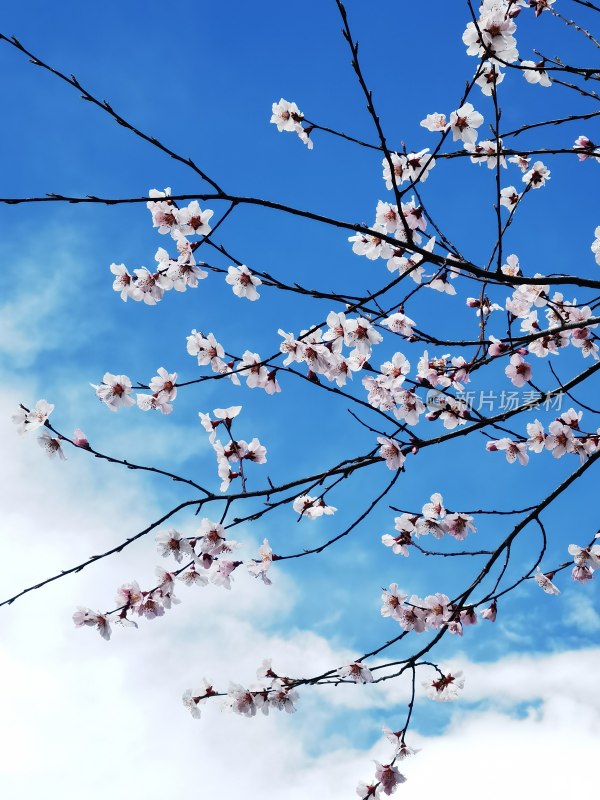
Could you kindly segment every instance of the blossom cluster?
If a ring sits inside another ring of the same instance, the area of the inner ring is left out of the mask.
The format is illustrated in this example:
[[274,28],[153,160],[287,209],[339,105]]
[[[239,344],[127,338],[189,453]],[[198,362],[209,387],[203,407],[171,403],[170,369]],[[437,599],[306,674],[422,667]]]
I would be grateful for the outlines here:
[[[533,335],[537,337],[527,345],[527,351],[539,358],[557,354],[559,350],[570,344],[581,351],[584,359],[591,355],[594,360],[600,359],[598,346],[593,339],[592,331],[597,327],[597,323],[585,324],[594,315],[589,305],[580,306],[575,299],[567,301],[561,292],[554,292],[551,296],[548,284],[521,284],[514,289],[512,295],[506,299],[505,307],[513,319],[520,319],[520,331],[526,335]],[[498,340],[490,336],[491,345],[488,353],[493,356],[501,354],[505,348]],[[513,255],[507,259],[507,267],[512,269],[514,274],[519,274],[520,269],[517,256]],[[541,327],[537,309],[545,308],[545,315],[549,325],[545,330]],[[567,324],[578,326],[563,330],[554,330]],[[537,272],[534,278],[544,278]]]
[[[155,254],[156,267],[149,271],[145,266],[134,270],[132,275],[124,264],[111,263],[110,269],[114,276],[113,288],[125,302],[129,299],[143,302],[148,305],[156,305],[163,297],[165,292],[172,290],[183,292],[190,288],[197,288],[199,280],[205,279],[209,274],[195,261],[194,252],[200,242],[191,243],[189,236],[207,236],[212,231],[209,222],[214,214],[212,210],[202,210],[196,200],[190,202],[188,206],[179,209],[171,198],[171,190],[168,186],[164,192],[152,189],[149,194],[152,199],[146,204],[152,216],[153,226],[160,235],[169,234],[174,241],[179,256],[173,259],[165,248],[159,247]],[[261,285],[261,280],[250,271],[246,265],[229,266],[225,280],[235,295],[253,301],[259,298],[256,287]]]
[[[571,573],[571,577],[574,581],[584,584],[593,579],[594,572],[600,568],[600,545],[590,545],[586,547],[582,547],[576,544],[570,544],[568,547],[568,553],[573,557],[574,563]],[[556,595],[560,594],[560,590],[555,586],[553,582],[555,571],[548,573],[542,573],[538,566],[533,577],[536,582],[547,594]],[[595,538],[600,538],[600,533],[597,533]]]
[[108,372],[104,374],[102,382],[98,385],[90,384],[95,391],[97,396],[111,411],[115,412],[120,408],[127,408],[136,404],[142,411],[157,410],[164,414],[170,414],[173,409],[172,402],[177,396],[176,382],[178,373],[169,373],[163,366],[157,370],[157,375],[152,378],[148,387],[152,394],[137,394],[136,399],[132,397],[132,383],[129,377],[125,375],[114,375]]
[[[248,462],[259,464],[266,463],[266,449],[255,436],[249,443],[242,439],[237,440],[232,438],[224,445],[215,435],[220,425],[230,437],[233,419],[240,413],[242,406],[233,406],[225,409],[213,409],[214,419],[208,414],[202,412],[198,414],[201,425],[209,435],[209,441],[215,453],[217,461],[217,471],[221,480],[220,491],[225,492],[233,479],[240,478],[242,483],[242,491],[245,491],[245,485],[244,464]],[[237,465],[235,470],[231,465]]]
[[[293,687],[293,682],[290,678],[277,676],[271,668],[271,659],[266,659],[257,671],[258,685],[250,688],[231,682],[224,701],[224,708],[242,716],[254,717],[259,709],[263,715],[267,715],[271,709],[283,710],[289,713],[295,713],[298,699],[298,693]],[[183,697],[183,703],[195,719],[201,717],[200,704],[210,697],[218,694],[205,678],[203,688],[185,690]]]
[[[397,583],[392,583],[382,594],[381,616],[390,618],[396,621],[405,632],[413,631],[417,633],[445,628],[451,633],[462,636],[464,626],[476,624],[478,620],[474,607],[470,606],[463,608],[456,607],[445,594],[438,593],[421,598],[414,594],[410,596],[400,591]],[[490,621],[495,621],[496,607],[490,608],[481,612],[482,617]]]
[[576,412],[572,407],[549,424],[547,434],[539,419],[527,424],[528,439],[521,441],[514,441],[506,437],[496,440],[487,441],[486,449],[491,452],[503,451],[509,463],[513,463],[518,460],[521,465],[526,465],[529,460],[529,452],[540,453],[546,450],[551,451],[554,458],[559,458],[567,454],[578,455],[582,464],[591,455],[600,449],[600,428],[594,433],[575,435],[580,431],[579,424],[583,415],[582,411]]
[[155,255],[157,266],[151,271],[144,267],[133,270],[132,276],[124,264],[111,264],[110,269],[114,276],[113,289],[120,294],[121,299],[126,302],[128,298],[153,306],[162,299],[165,292],[173,289],[181,293],[188,288],[196,288],[199,280],[206,278],[208,273],[197,265],[193,254],[194,246],[187,237],[192,236],[207,236],[211,230],[209,222],[215,212],[208,210],[202,210],[197,201],[192,201],[187,207],[179,209],[170,198],[171,190],[168,186],[164,192],[153,189],[148,194],[152,198],[146,205],[152,216],[153,226],[159,234],[170,234],[175,243],[178,254],[176,259],[171,258],[166,249],[160,246]]
[[[126,626],[138,627],[131,615],[152,619],[163,616],[164,612],[180,602],[174,593],[176,579],[188,586],[206,586],[210,583],[227,589],[231,589],[232,573],[245,562],[231,559],[231,554],[241,546],[236,540],[227,539],[224,525],[203,517],[196,533],[190,537],[184,537],[176,528],[159,532],[156,537],[157,548],[160,555],[173,558],[181,567],[172,571],[167,571],[160,567],[155,568],[158,581],[157,586],[143,591],[136,581],[124,584],[117,590],[116,597],[117,609],[107,613],[96,612],[89,608],[79,607],[72,617],[76,627],[88,626],[95,627],[107,641],[111,635],[111,622]],[[262,579],[265,584],[271,584],[267,572],[275,557],[266,538],[259,550],[259,559],[249,559],[245,564],[248,574]]]
[[[28,411],[21,406],[11,418],[16,427],[19,434],[24,435],[45,425],[50,415],[54,409],[54,405],[49,403],[44,399],[37,401],[35,406],[32,410]],[[61,445],[61,437],[57,436],[53,436],[49,430],[44,429],[38,437],[38,443],[45,451],[50,458],[57,456],[62,460],[67,459]]]
[[435,539],[442,539],[446,534],[459,541],[463,541],[469,533],[477,532],[473,521],[473,517],[465,513],[449,512],[445,509],[442,495],[438,493],[433,493],[429,502],[422,507],[422,515],[416,515],[405,512],[394,519],[397,535],[386,534],[382,535],[382,543],[387,547],[391,547],[393,553],[408,557],[409,553],[409,548],[413,543],[413,537],[418,538],[422,536],[431,534]]

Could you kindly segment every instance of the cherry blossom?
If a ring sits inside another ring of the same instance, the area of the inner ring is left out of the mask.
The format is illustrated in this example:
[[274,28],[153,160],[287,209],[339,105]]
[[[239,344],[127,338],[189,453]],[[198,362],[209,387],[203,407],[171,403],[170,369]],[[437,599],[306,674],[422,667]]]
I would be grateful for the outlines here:
[[[398,187],[407,180],[407,161],[406,156],[396,153],[391,153],[390,158],[393,170],[395,183]],[[385,156],[382,161],[383,173],[383,178],[386,184],[386,189],[391,190],[395,186],[391,176],[392,174],[388,160]]]
[[185,555],[186,558],[192,554],[192,548],[188,540],[181,537],[181,535],[176,529],[169,529],[169,530],[157,533],[156,540],[159,553],[164,557],[173,556],[179,564]]
[[482,64],[479,76],[475,82],[481,89],[483,94],[487,96],[491,96],[495,87],[499,85],[504,80],[505,74],[501,72],[496,63],[491,61],[487,61]]
[[437,679],[431,682],[424,682],[423,685],[426,689],[427,696],[431,699],[440,702],[449,702],[457,699],[460,691],[464,686],[465,680],[462,676],[462,671],[456,671],[453,673],[443,674]]
[[521,195],[519,195],[515,187],[511,185],[502,189],[500,195],[500,204],[507,208],[509,211],[513,211],[516,207],[520,199]]
[[203,679],[203,686],[193,689],[189,689],[184,692],[182,699],[184,707],[188,709],[192,716],[197,719],[200,718],[201,714],[200,705],[205,702],[208,698],[216,693],[210,683],[205,679]]
[[202,586],[206,586],[209,582],[207,577],[203,574],[197,571],[195,564],[192,564],[178,575],[178,580],[182,581],[187,586],[191,586],[195,585]]
[[124,264],[118,264],[112,263],[110,266],[110,270],[115,276],[112,289],[119,293],[122,300],[126,302],[131,293],[132,283],[133,279]]
[[413,335],[413,327],[416,323],[402,312],[396,312],[382,321],[382,324],[387,327],[393,332],[401,335],[408,339]]
[[506,376],[510,379],[513,384],[519,388],[525,385],[531,379],[532,373],[531,365],[525,362],[519,354],[513,354],[510,359],[510,364],[506,367],[505,372]]
[[259,549],[260,561],[248,561],[246,564],[249,573],[256,577],[260,577],[266,585],[272,583],[266,574],[272,564],[273,558],[273,553],[268,540],[265,538],[262,545]]
[[177,377],[177,373],[168,373],[164,366],[157,369],[157,375],[151,379],[149,386],[152,392],[156,395],[162,395],[169,401],[174,400],[177,395],[176,381]]
[[396,787],[406,781],[406,779],[399,771],[396,767],[391,764],[382,764],[376,761],[375,762],[376,766],[375,775],[376,779],[381,783],[381,787],[385,795],[390,795],[394,792]]
[[523,182],[529,184],[533,189],[537,189],[543,187],[546,181],[550,179],[550,170],[540,161],[536,161],[531,169],[523,175]]
[[55,406],[43,399],[37,401],[35,406],[30,412],[21,407],[17,411],[11,418],[13,422],[17,427],[18,434],[23,434],[37,429],[46,423]]
[[420,123],[421,126],[432,132],[444,132],[449,128],[449,124],[446,120],[445,114],[441,114],[436,112],[437,113],[428,114]]
[[580,161],[584,161],[589,158],[593,158],[600,164],[600,148],[595,145],[587,136],[581,135],[575,141],[573,146],[578,152],[578,158]]
[[382,604],[380,611],[382,617],[390,617],[399,621],[404,602],[408,599],[408,595],[399,592],[397,583],[392,583],[387,591],[386,589],[381,596]]
[[403,739],[404,732],[400,731],[393,731],[386,726],[383,726],[382,731],[387,740],[394,746],[396,759],[402,760],[421,751],[419,749],[408,746]]
[[111,629],[109,621],[106,615],[91,610],[91,609],[79,606],[73,616],[73,621],[76,627],[89,626],[96,627],[102,638],[108,641],[111,635]]
[[521,61],[521,66],[523,68],[523,75],[527,82],[531,84],[537,84],[544,87],[550,87],[552,82],[547,72],[544,68],[544,61],[537,63],[527,60]]
[[510,345],[502,342],[492,335],[490,335],[489,339],[491,343],[488,348],[488,354],[493,357],[501,355],[510,349]]
[[517,459],[521,465],[527,465],[529,458],[526,449],[526,443],[513,441],[507,438],[501,438],[503,439],[487,442],[486,449],[491,452],[500,451],[505,451],[507,462],[514,463]]
[[448,529],[445,520],[441,519],[437,519],[432,517],[424,516],[417,520],[415,531],[415,535],[418,537],[431,534],[437,539],[443,538]]
[[228,274],[225,281],[232,286],[233,293],[238,297],[245,298],[252,301],[258,300],[260,296],[255,287],[260,286],[263,282],[251,273],[249,269],[244,265],[240,265],[240,267],[230,266],[228,269]]
[[89,384],[94,388],[99,399],[112,411],[116,411],[120,408],[129,407],[135,405],[135,400],[131,397],[132,387],[131,380],[125,375],[114,375],[108,372],[103,375],[102,383],[98,385]]
[[220,586],[229,590],[231,587],[231,575],[240,562],[220,559],[218,563],[216,572],[212,574],[210,579],[213,584]]
[[533,423],[527,423],[527,430],[528,436],[527,445],[529,450],[536,453],[539,453],[543,451],[545,447],[546,439],[544,428],[540,421],[536,419]]
[[377,437],[377,441],[381,446],[378,452],[380,457],[386,462],[386,466],[391,470],[396,470],[401,469],[406,458],[401,449],[401,446],[394,440],[383,437]]
[[476,528],[473,522],[473,517],[469,515],[461,513],[450,513],[445,518],[446,532],[456,540],[461,541],[465,539],[469,532],[476,532]]
[[359,662],[352,662],[352,663],[337,670],[340,677],[348,677],[356,683],[363,684],[373,682],[373,676],[370,670],[363,664]]
[[171,188],[167,187],[164,192],[152,188],[149,192],[149,197],[153,199],[146,203],[148,209],[151,213],[153,222],[153,226],[157,228],[159,233],[163,235],[170,233],[179,227],[179,210],[170,199],[171,193]]
[[359,353],[368,357],[371,353],[372,345],[380,343],[383,337],[365,318],[360,317],[348,320],[346,325],[345,340],[346,344],[356,347]]
[[84,432],[77,428],[73,434],[73,443],[76,447],[80,447],[86,449],[90,449],[90,445],[88,440]]
[[178,210],[179,228],[182,235],[199,235],[206,236],[211,232],[211,228],[208,223],[214,214],[213,210],[208,210],[202,211],[197,200],[193,200],[187,207]]
[[197,356],[199,367],[210,364],[214,370],[215,362],[219,363],[224,356],[224,349],[217,341],[213,334],[209,333],[205,336],[204,334],[193,329],[190,336],[187,337],[187,352],[193,356]]
[[476,310],[476,316],[480,317],[482,315],[486,317],[494,311],[499,311],[503,310],[501,306],[496,303],[492,303],[488,297],[484,296],[483,299],[471,297],[467,298],[466,302],[467,306]]
[[228,692],[228,700],[227,707],[238,714],[249,717],[255,716],[256,712],[256,707],[253,693],[239,684],[231,683]]
[[502,155],[502,139],[497,140],[499,141],[491,140],[480,141],[479,143],[465,143],[464,150],[472,154],[469,160],[475,164],[480,165],[485,163],[489,169],[494,169],[499,162],[501,167],[506,168],[506,161],[504,155]]
[[426,625],[432,629],[439,629],[448,623],[452,615],[450,599],[445,594],[437,593],[434,595],[427,596],[422,602],[424,608]]
[[[390,154],[394,173],[395,182],[397,187],[407,181],[416,182],[424,182],[428,177],[430,171],[434,168],[436,163],[435,158],[430,154],[429,147],[416,152],[412,152],[402,155],[395,153]],[[393,189],[390,166],[386,157],[382,160],[383,176],[387,189]],[[394,222],[401,223],[395,205],[391,208],[396,209]],[[390,230],[394,230],[400,226],[396,224]],[[377,217],[377,223],[384,222]]]
[[[391,272],[397,271],[402,275],[408,274],[415,283],[420,284],[424,271],[424,266],[420,264],[424,260],[424,256],[421,252],[407,257],[403,248],[394,249],[392,256],[387,262],[387,269]],[[432,237],[422,249],[432,252],[435,242],[435,237]]]
[[154,305],[162,299],[165,290],[160,285],[160,279],[158,273],[151,273],[144,267],[133,270],[136,278],[134,283],[130,290],[129,296],[134,300],[143,302],[148,305]]
[[477,616],[473,607],[468,607],[470,608],[465,609],[460,612],[460,620],[463,626],[472,625],[477,624],[478,620]]
[[374,260],[379,258],[388,259],[392,256],[392,246],[381,238],[381,235],[387,235],[386,227],[375,224],[371,229],[373,233],[366,235],[358,233],[348,238],[348,241],[353,243],[352,249],[355,254],[365,256],[370,260]]
[[568,546],[568,553],[573,556],[576,566],[581,567],[586,567],[592,570],[592,571],[600,568],[600,545],[593,545],[586,549],[574,544]]
[[384,545],[392,548],[392,553],[408,557],[409,553],[408,545],[412,544],[412,538],[409,532],[403,531],[398,534],[399,535],[393,536],[389,534],[384,534],[381,540]]
[[596,263],[600,266],[600,225],[595,230],[595,239],[591,246],[591,250],[594,254]]
[[379,800],[380,794],[379,783],[373,784],[366,784],[362,782],[359,782],[356,788],[356,794],[359,796],[360,800]]
[[540,15],[544,11],[550,11],[553,4],[554,4],[555,0],[529,0],[529,5],[534,8],[536,17]]
[[279,132],[286,131],[291,132],[295,132],[298,125],[303,119],[303,115],[299,110],[297,106],[294,102],[288,102],[282,98],[278,103],[273,103],[272,110],[273,114],[270,121],[272,124],[276,124]]
[[[435,290],[452,296],[457,294],[454,286],[447,281],[449,274],[446,270],[429,282],[428,287]],[[451,272],[449,277],[452,277]]]
[[154,394],[149,395],[145,394],[138,394],[136,399],[139,408],[143,411],[148,411],[151,409],[156,409],[164,414],[170,414],[174,407],[169,402],[177,397],[177,389],[175,385],[177,378],[177,372],[170,373],[163,367],[158,367],[158,374],[150,382],[150,388]]
[[39,436],[37,440],[39,445],[46,451],[47,455],[51,458],[58,456],[60,460],[66,460],[66,456],[61,448],[60,437],[51,435],[46,429]]
[[457,110],[452,112],[450,116],[450,128],[452,132],[454,141],[461,140],[466,143],[475,143],[477,136],[476,129],[480,127],[483,123],[484,119],[482,115],[476,111],[471,103],[466,103]]
[[268,371],[266,367],[262,365],[260,356],[256,353],[246,350],[243,355],[243,357],[238,369],[241,375],[245,377],[248,388],[261,388],[265,389],[268,381]]
[[[510,7],[508,0],[483,0],[480,7],[480,16],[477,23],[469,22],[462,37],[462,41],[467,47],[467,54],[473,56],[495,56],[503,62],[513,63],[519,57],[514,36],[516,26],[509,12]],[[510,4],[516,8],[523,3],[519,2]]]
[[191,249],[191,246],[187,239],[180,234],[176,234],[175,237],[180,254],[176,262],[170,259],[166,260],[166,270],[159,273],[158,286],[166,291],[173,289],[179,292],[184,292],[188,287],[192,288],[196,288],[199,280],[207,278],[208,273],[200,268],[195,262]]
[[270,121],[272,124],[276,124],[279,132],[295,132],[308,147],[312,150],[312,141],[308,138],[312,128],[303,128],[301,124],[304,119],[304,115],[300,111],[295,102],[289,102],[281,98],[279,102],[272,104],[272,115]]
[[518,166],[522,173],[528,172],[530,160],[526,155],[515,155],[508,158],[508,161]]
[[553,573],[546,574],[542,573],[538,567],[534,576],[533,576],[535,581],[546,594],[556,595],[560,594],[560,590],[552,583]]
[[268,701],[270,706],[280,710],[284,710],[288,713],[293,713],[297,710],[294,704],[298,699],[298,694],[295,690],[285,686],[282,682],[276,679],[274,680],[268,695]]
[[333,515],[337,510],[337,508],[326,504],[322,498],[317,498],[306,495],[299,495],[293,502],[292,506],[294,511],[302,516],[312,520],[324,515]]
[[545,440],[545,445],[546,449],[551,451],[554,458],[558,458],[567,453],[574,452],[574,437],[571,427],[559,419],[550,423],[548,427],[549,432]]

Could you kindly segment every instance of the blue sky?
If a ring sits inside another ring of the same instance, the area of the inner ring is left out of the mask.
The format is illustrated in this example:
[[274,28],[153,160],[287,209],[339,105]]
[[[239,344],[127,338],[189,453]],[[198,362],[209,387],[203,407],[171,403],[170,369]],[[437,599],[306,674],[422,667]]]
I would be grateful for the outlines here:
[[[400,558],[379,543],[393,528],[393,505],[418,511],[436,490],[453,510],[520,507],[541,499],[577,466],[547,453],[532,457],[526,470],[484,450],[484,438],[477,434],[414,457],[389,496],[352,535],[320,555],[276,567],[271,588],[240,576],[230,593],[184,594],[182,606],[137,631],[118,630],[107,647],[90,632],[71,631],[69,615],[76,604],[108,609],[116,586],[135,577],[146,584],[159,560],[151,540],[0,611],[7,626],[6,675],[24,674],[23,703],[14,708],[16,725],[27,707],[42,746],[50,735],[66,750],[76,745],[65,727],[52,728],[53,699],[27,706],[28,680],[66,693],[66,674],[78,685],[65,699],[66,716],[93,748],[113,747],[107,702],[122,703],[120,723],[136,718],[155,731],[164,713],[172,723],[173,754],[200,744],[216,771],[227,769],[226,745],[229,735],[257,761],[277,734],[282,762],[300,770],[297,785],[321,790],[342,770],[330,797],[351,796],[356,779],[369,777],[369,757],[385,758],[379,727],[402,727],[406,702],[403,688],[341,700],[318,690],[293,719],[260,724],[254,743],[251,722],[204,716],[202,733],[185,717],[178,696],[212,665],[222,683],[249,681],[264,656],[330,667],[370,650],[398,631],[378,614],[380,590],[394,580],[411,593],[456,595],[476,571],[473,560]],[[217,487],[213,457],[196,412],[241,403],[240,436],[259,438],[268,448],[268,466],[254,468],[250,485],[298,477],[374,447],[374,436],[351,419],[346,403],[291,375],[281,376],[282,394],[272,397],[221,381],[181,389],[172,416],[107,411],[89,389],[107,370],[147,382],[161,365],[188,381],[199,373],[184,344],[192,328],[213,332],[231,353],[277,351],[279,327],[296,333],[325,318],[332,305],[263,288],[258,304],[236,299],[220,275],[210,275],[195,292],[169,293],[157,307],[121,301],[111,288],[110,262],[150,267],[166,237],[157,236],[144,205],[113,207],[44,204],[0,207],[0,251],[5,275],[0,300],[2,407],[7,418],[15,406],[45,397],[57,406],[51,421],[62,431],[83,427],[93,445],[103,452],[176,471]],[[308,118],[371,142],[376,138],[351,68],[334,2],[197,4],[176,14],[157,2],[50,5],[37,1],[3,10],[1,30],[102,98],[142,130],[194,160],[230,192],[263,197],[358,223],[372,223],[377,200],[388,200],[378,155],[315,131],[313,152],[269,123],[272,101],[294,99]],[[547,597],[529,582],[501,603],[498,621],[441,641],[436,660],[471,665],[472,687],[460,709],[419,701],[414,719],[415,735],[431,758],[442,758],[444,730],[470,748],[485,736],[537,739],[552,749],[551,725],[572,726],[573,752],[600,726],[600,708],[580,712],[585,700],[557,689],[570,670],[584,682],[598,647],[597,585],[578,586],[563,572],[561,598]],[[205,188],[195,175],[142,141],[2,42],[2,196],[44,195],[142,196],[151,188],[191,193]],[[3,534],[18,564],[2,571],[3,596],[121,541],[189,495],[180,487],[69,452],[67,463],[48,463],[32,442],[17,440],[7,422],[9,456],[20,464],[5,483],[9,522]],[[362,64],[391,147],[432,148],[437,137],[418,126],[427,113],[452,111],[475,68],[460,39],[469,14],[464,3],[399,4],[384,11],[350,0],[347,5]],[[353,255],[345,232],[256,208],[241,208],[223,225],[221,241],[247,266],[305,286],[361,294],[389,279],[384,265]],[[505,253],[517,253],[526,274],[568,271],[596,279],[599,271],[589,250],[598,219],[598,164],[556,155],[549,184],[528,196],[507,237]],[[437,166],[422,191],[432,216],[475,264],[485,260],[495,228],[493,172],[458,159]],[[266,535],[278,554],[315,546],[347,526],[391,477],[383,464],[358,473],[329,499],[340,511],[332,518],[297,524],[290,508],[281,509],[235,535],[248,543],[247,557]],[[592,468],[543,518],[549,532],[548,568],[567,560],[566,545],[588,542],[598,527],[593,495],[598,480]],[[545,118],[587,112],[589,103],[560,88],[529,86],[520,75],[506,75],[502,130]],[[462,278],[456,298],[423,291],[406,311],[425,330],[452,338],[474,334],[476,322],[463,301],[477,290]],[[521,56],[530,59],[532,47],[579,63],[596,55],[573,29],[565,32],[548,13],[536,20],[524,13],[517,32]],[[137,768],[119,760],[112,778],[116,799],[136,784],[139,762],[155,780],[156,741],[141,733],[136,739]],[[594,121],[519,136],[520,146],[569,147],[580,133],[598,141],[598,123]],[[509,576],[525,573],[537,553],[539,533],[532,526],[518,539]],[[506,517],[479,517],[472,547],[488,548],[508,532]],[[83,785],[90,798],[103,787],[75,765],[66,799]],[[467,388],[498,392],[511,387],[498,368]],[[555,359],[562,378],[589,366],[577,352]],[[21,633],[43,611],[46,626],[37,652]],[[532,358],[537,384],[553,387],[546,362]],[[593,405],[600,391],[597,376],[575,396]],[[583,24],[594,24],[587,12],[566,1],[559,4]],[[259,796],[264,779],[247,758],[253,795]],[[473,101],[489,123],[492,101],[476,92]],[[415,759],[408,792],[427,785]],[[0,772],[10,788],[17,785],[16,760]],[[272,780],[279,797],[296,798],[283,777]],[[177,517],[175,526],[191,534],[197,522],[192,515]],[[536,416],[549,421],[556,413],[517,416],[516,431]],[[422,343],[401,347],[415,367]],[[503,173],[503,185],[521,183],[515,166]],[[34,797],[39,777],[32,776],[20,798]],[[397,348],[384,344],[373,359],[380,364]],[[211,724],[223,748],[209,749]],[[485,683],[485,669],[497,679],[498,693]],[[535,687],[538,669],[546,670],[547,682]],[[597,428],[597,416],[583,414],[589,428]],[[564,292],[581,300],[593,292]],[[365,397],[358,379],[351,391]]]

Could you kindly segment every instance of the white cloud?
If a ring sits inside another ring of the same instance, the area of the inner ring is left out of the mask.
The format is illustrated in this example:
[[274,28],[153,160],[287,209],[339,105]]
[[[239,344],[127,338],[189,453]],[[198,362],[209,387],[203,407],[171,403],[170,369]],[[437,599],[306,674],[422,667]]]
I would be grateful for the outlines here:
[[[24,236],[19,242],[19,249],[12,249],[4,245],[0,253],[2,259],[4,287],[11,287],[9,292],[4,291],[4,299],[0,306],[0,357],[13,368],[23,369],[29,366],[41,355],[58,347],[72,339],[75,329],[80,340],[87,327],[80,324],[81,318],[79,295],[81,275],[87,266],[81,256],[81,237],[67,230],[45,226],[44,231],[37,230],[35,236]],[[52,251],[48,254],[47,241],[52,242]],[[94,332],[98,334],[97,325]]]
[[572,590],[565,594],[565,613],[564,618],[566,623],[585,633],[597,633],[600,629],[600,615],[594,607],[590,591],[591,587],[584,586],[578,591]]

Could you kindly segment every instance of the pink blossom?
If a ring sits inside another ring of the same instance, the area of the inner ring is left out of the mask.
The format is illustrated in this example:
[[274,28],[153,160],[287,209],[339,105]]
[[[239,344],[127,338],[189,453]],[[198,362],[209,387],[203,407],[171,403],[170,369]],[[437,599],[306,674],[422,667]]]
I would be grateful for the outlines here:
[[45,429],[39,436],[37,440],[39,445],[43,447],[49,457],[52,458],[58,456],[60,460],[66,460],[66,456],[62,449],[59,436],[53,436]]
[[510,364],[506,367],[505,372],[506,375],[516,387],[522,387],[531,379],[532,373],[531,365],[524,361],[522,357],[518,354],[513,354],[510,359]]
[[497,612],[497,606],[494,600],[489,607],[485,609],[481,612],[481,617],[486,620],[492,622],[496,622]]
[[78,607],[77,611],[73,615],[73,621],[76,627],[89,626],[96,627],[102,638],[108,641],[111,635],[111,630],[107,615],[102,614],[98,612],[93,612],[90,608]]
[[381,764],[375,760],[376,767],[375,774],[376,779],[381,783],[382,790],[386,795],[390,795],[394,792],[397,785],[404,783],[406,779],[399,771],[396,767],[391,764]]
[[378,452],[379,456],[386,462],[386,466],[391,470],[396,470],[401,469],[406,457],[403,453],[399,444],[394,440],[383,437],[377,437],[377,440],[381,446]]
[[538,567],[535,574],[533,577],[536,582],[544,592],[552,595],[556,595],[560,594],[560,590],[552,583],[553,573],[543,574]]
[[102,383],[98,385],[89,384],[94,388],[99,399],[112,411],[116,411],[120,408],[133,406],[135,402],[131,396],[132,388],[131,380],[126,375],[113,375],[108,372],[104,374]]
[[373,680],[373,676],[370,670],[363,664],[359,662],[352,662],[352,663],[337,670],[337,674],[341,677],[348,677],[356,683],[362,684],[371,683]]
[[450,116],[450,126],[453,136],[453,141],[460,140],[466,143],[475,143],[477,136],[476,129],[480,127],[483,123],[484,119],[480,113],[476,111],[471,103],[466,103],[457,110],[452,112]]
[[257,277],[251,273],[249,269],[243,264],[238,267],[230,266],[228,269],[228,274],[225,279],[228,284],[232,286],[233,293],[238,297],[245,298],[252,301],[258,300],[260,296],[256,290],[256,287],[261,285],[262,281]]
[[35,430],[44,425],[50,415],[54,409],[54,405],[49,403],[44,399],[37,401],[33,410],[27,412],[21,406],[11,418],[13,422],[17,427],[17,431],[22,434]]
[[505,451],[507,462],[514,463],[517,459],[521,465],[525,465],[529,462],[529,457],[526,451],[526,442],[515,442],[507,438],[503,438],[495,441],[489,441],[486,445],[486,449],[491,452],[498,451]]
[[462,677],[462,671],[457,671],[454,673],[443,674],[438,678],[431,682],[427,682],[423,683],[428,697],[439,702],[446,702],[456,700],[459,694],[459,691],[463,689],[465,681]]
[[428,114],[420,123],[421,126],[432,132],[444,132],[449,128],[449,124],[446,120],[445,114],[437,113]]
[[399,592],[397,583],[392,583],[389,587],[389,589],[384,591],[381,597],[383,604],[380,610],[382,617],[391,617],[399,621],[402,608],[404,603],[409,596]]

